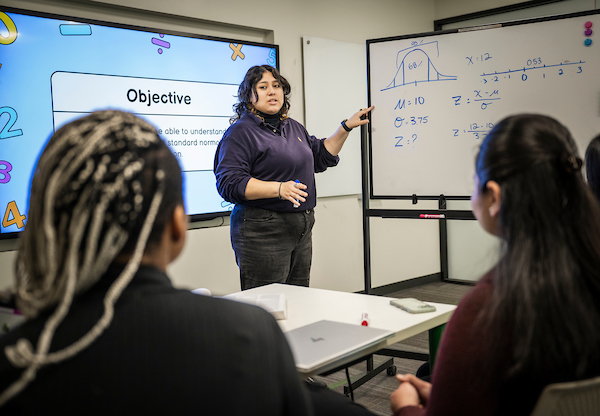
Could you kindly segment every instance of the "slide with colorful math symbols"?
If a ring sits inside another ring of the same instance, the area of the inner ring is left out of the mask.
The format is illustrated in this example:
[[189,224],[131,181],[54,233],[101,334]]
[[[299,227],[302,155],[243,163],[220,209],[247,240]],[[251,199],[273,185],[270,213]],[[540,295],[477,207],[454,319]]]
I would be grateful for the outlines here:
[[36,162],[52,134],[66,123],[97,110],[111,108],[132,112],[154,125],[178,159],[184,173],[184,195],[187,213],[191,215],[227,212],[232,207],[217,194],[212,166],[215,150],[233,114],[239,84],[250,66],[266,64],[277,66],[277,49],[272,45],[256,43],[242,43],[225,40],[151,32],[144,28],[93,23],[69,17],[44,15],[0,7],[0,220],[0,238],[23,230],[27,221],[30,183]]

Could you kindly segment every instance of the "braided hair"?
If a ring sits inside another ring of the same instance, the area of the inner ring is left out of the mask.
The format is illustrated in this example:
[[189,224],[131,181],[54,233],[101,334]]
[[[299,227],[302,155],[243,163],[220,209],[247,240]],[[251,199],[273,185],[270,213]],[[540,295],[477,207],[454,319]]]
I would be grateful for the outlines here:
[[[55,308],[46,322],[35,348],[25,339],[6,347],[4,353],[14,366],[24,368],[21,378],[0,394],[0,406],[24,389],[35,377],[37,370],[50,363],[57,363],[75,355],[93,343],[111,323],[115,303],[137,271],[145,250],[159,244],[162,233],[176,206],[183,204],[181,171],[177,160],[152,126],[134,115],[118,111],[108,110],[91,114],[62,127],[50,139],[38,162],[32,182],[28,221],[22,236],[16,262],[15,302],[19,310],[28,317],[36,317],[43,310]],[[130,260],[104,297],[104,313],[97,323],[80,339],[64,349],[49,353],[54,333],[69,311],[73,298],[96,283],[119,254],[127,254]]]

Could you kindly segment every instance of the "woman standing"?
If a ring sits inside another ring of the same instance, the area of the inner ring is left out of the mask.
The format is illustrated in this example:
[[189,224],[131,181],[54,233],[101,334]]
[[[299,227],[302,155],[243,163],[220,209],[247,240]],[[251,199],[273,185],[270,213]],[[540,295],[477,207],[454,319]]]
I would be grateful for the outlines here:
[[502,256],[497,265],[461,300],[444,333],[431,384],[410,375],[397,376],[402,383],[390,399],[395,416],[418,415],[529,415],[544,387],[551,383],[591,378],[600,374],[600,333],[597,329],[600,318],[600,208],[583,179],[575,142],[566,128],[555,120],[546,116],[525,114],[508,117],[495,126],[483,142],[476,160],[475,186],[471,200],[474,215],[484,230],[501,238],[503,242]]
[[240,271],[241,290],[273,283],[286,283],[308,287],[312,255],[312,231],[316,201],[315,174],[338,164],[338,155],[351,129],[369,122],[362,118],[374,108],[362,109],[344,121],[332,136],[326,139],[318,139],[310,135],[300,123],[288,117],[290,84],[274,67],[263,65],[250,68],[238,90],[238,102],[234,107],[236,114],[232,119],[232,124],[225,133],[216,151],[214,167],[218,191],[225,200],[235,203],[230,222],[232,244]]

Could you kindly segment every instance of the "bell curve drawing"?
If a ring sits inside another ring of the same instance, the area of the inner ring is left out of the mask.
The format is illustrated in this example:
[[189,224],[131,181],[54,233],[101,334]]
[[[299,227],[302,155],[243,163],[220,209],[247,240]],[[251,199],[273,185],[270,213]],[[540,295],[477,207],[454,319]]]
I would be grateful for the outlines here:
[[424,43],[413,41],[411,47],[398,51],[396,58],[396,66],[397,70],[393,79],[385,88],[380,90],[383,91],[406,85],[416,85],[420,83],[439,81],[450,81],[457,80],[457,76],[441,74],[432,61],[429,55],[439,57],[439,50],[438,41]]

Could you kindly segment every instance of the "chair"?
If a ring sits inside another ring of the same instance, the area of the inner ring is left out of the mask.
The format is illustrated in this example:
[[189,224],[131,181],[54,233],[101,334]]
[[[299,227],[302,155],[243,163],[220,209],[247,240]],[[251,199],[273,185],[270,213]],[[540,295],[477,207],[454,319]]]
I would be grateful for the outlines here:
[[540,396],[533,411],[530,416],[595,416],[600,415],[600,377],[585,380],[551,384],[545,387]]

